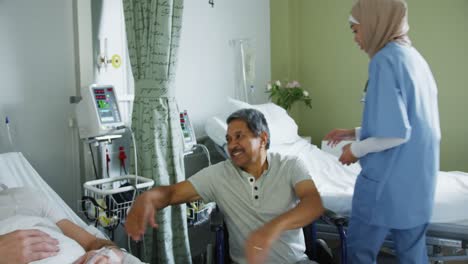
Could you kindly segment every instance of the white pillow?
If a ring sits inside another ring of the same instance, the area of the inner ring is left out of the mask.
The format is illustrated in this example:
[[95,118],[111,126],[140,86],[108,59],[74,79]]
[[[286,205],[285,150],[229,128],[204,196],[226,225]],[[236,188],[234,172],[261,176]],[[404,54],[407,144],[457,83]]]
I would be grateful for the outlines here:
[[214,116],[215,117],[210,117],[205,123],[205,131],[210,138],[219,146],[223,146],[226,142],[226,138],[225,138],[227,130],[227,125],[225,121],[226,120],[222,120],[218,117]]
[[225,121],[230,114],[240,109],[251,108],[258,110],[263,113],[267,121],[270,132],[270,139],[271,145],[275,145],[295,142],[300,138],[298,135],[298,127],[294,120],[292,119],[284,109],[274,103],[270,103],[255,105],[251,105],[241,101],[230,98],[228,98],[227,108],[227,112],[223,115],[213,117],[207,120],[205,124],[205,131],[209,137],[219,145],[221,146],[225,144],[225,136],[227,128]]
[[264,114],[270,129],[271,136],[270,140],[276,144],[280,144],[291,143],[295,142],[300,138],[298,134],[298,127],[294,120],[289,116],[285,109],[273,103],[265,103],[267,104],[254,105],[253,108],[259,110]]

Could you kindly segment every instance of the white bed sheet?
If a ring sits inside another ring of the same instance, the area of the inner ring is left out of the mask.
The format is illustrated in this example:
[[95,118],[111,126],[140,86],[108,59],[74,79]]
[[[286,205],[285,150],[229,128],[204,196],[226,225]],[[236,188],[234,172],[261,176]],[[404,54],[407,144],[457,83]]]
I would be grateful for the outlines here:
[[30,216],[26,217],[22,215],[17,215],[0,221],[0,234],[4,234],[21,229],[30,229],[32,228],[40,230],[48,234],[52,237],[58,240],[58,243],[60,250],[57,255],[37,261],[32,262],[29,264],[57,264],[72,263],[85,253],[84,249],[74,240],[64,235],[57,226],[53,222],[46,218]]
[[22,153],[16,152],[6,153],[0,154],[0,182],[11,188],[16,187],[30,187],[35,189],[42,193],[48,200],[56,204],[57,207],[62,209],[66,214],[69,220],[91,232],[92,234],[104,237],[100,231],[93,227],[86,224],[64,201],[40,176],[37,172],[25,158]]
[[[340,164],[337,157],[329,153],[325,152],[302,138],[293,143],[277,145],[271,147],[270,151],[293,155],[298,155],[306,164],[322,197],[325,206],[330,209],[341,214],[350,215],[352,195],[356,178],[361,169],[359,164],[354,164],[350,166],[345,166]],[[435,197],[435,203],[431,223],[447,223],[468,226],[468,211],[465,206],[468,204],[468,173],[460,172],[456,171],[452,172],[444,172],[442,171],[438,173]]]
[[[49,202],[54,203],[56,208],[60,208],[66,215],[69,220],[80,226],[95,236],[106,239],[108,239],[104,234],[92,225],[87,225],[64,201],[40,176],[37,172],[25,158],[22,153],[16,152],[9,153],[0,154],[0,182],[10,188],[17,187],[30,187],[35,189],[42,193]],[[132,264],[143,263],[133,256],[127,253],[126,254],[124,262],[126,264]],[[62,261],[51,258],[49,258],[40,263],[65,263]]]

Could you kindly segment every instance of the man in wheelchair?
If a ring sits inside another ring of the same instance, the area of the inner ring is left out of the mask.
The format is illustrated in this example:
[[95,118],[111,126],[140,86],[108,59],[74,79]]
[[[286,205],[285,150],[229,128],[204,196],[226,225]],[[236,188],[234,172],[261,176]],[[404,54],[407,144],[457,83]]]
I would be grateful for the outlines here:
[[311,177],[302,161],[295,157],[268,152],[270,135],[266,119],[262,113],[253,109],[241,109],[231,114],[227,119],[228,128],[226,138],[230,159],[205,168],[187,180],[174,185],[156,187],[144,193],[137,198],[128,215],[125,226],[129,235],[136,240],[141,238],[148,224],[157,229],[155,215],[156,211],[170,205],[184,203],[202,199],[206,202],[216,202],[224,216],[229,233],[230,256],[234,263],[270,263],[311,263],[305,254],[305,244],[301,227],[308,225],[322,214],[324,210],[319,194]]

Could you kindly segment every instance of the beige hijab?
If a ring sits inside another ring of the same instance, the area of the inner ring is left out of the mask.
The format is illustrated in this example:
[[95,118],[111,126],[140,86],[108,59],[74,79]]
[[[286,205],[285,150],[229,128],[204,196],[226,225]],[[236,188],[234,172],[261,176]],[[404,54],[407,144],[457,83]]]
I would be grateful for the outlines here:
[[371,58],[390,41],[395,41],[405,45],[411,45],[411,42],[407,34],[409,30],[409,27],[407,17],[407,3],[403,0],[358,0],[351,10],[351,14],[354,19],[358,21],[361,26],[364,48],[364,49],[369,56]]

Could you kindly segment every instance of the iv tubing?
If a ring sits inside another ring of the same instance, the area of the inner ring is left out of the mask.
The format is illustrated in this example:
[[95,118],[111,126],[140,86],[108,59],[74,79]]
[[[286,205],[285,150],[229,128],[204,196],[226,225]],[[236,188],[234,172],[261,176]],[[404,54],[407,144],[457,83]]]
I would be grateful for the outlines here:
[[9,120],[8,115],[5,119],[6,129],[7,127],[7,133],[10,145],[13,151],[13,142],[11,134],[10,126],[9,123],[10,123]]
[[7,122],[6,128],[7,126],[7,131],[9,142],[12,148],[13,148],[13,143],[11,133],[10,127],[8,123]]

